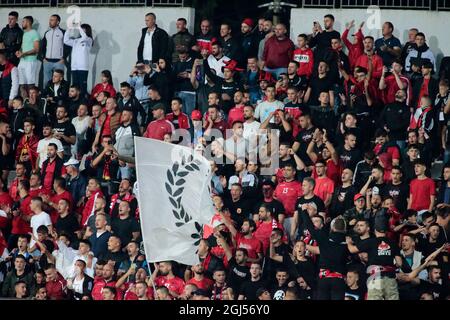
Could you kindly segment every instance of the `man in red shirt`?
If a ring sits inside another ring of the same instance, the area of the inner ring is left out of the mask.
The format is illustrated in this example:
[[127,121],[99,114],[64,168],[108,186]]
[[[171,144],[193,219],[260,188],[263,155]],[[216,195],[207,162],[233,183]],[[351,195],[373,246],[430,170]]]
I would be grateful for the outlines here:
[[[6,186],[2,179],[0,179],[0,209],[4,210],[11,207],[13,203],[12,199],[6,191]],[[2,230],[8,226],[9,222],[8,216],[0,216],[0,234]]]
[[409,78],[403,75],[402,74],[403,66],[400,61],[393,61],[391,69],[391,74],[386,76],[388,69],[387,67],[383,67],[383,71],[381,79],[380,78],[379,88],[382,92],[382,97],[384,104],[390,104],[396,102],[396,93],[400,90],[406,91],[406,105],[410,106],[412,98],[412,87]]
[[28,171],[30,172],[35,169],[37,157],[38,157],[37,148],[39,141],[39,137],[34,134],[35,125],[33,119],[29,118],[24,120],[23,131],[24,129],[24,135],[20,139],[17,146],[16,153],[16,161],[24,163]]
[[293,53],[295,47],[293,42],[287,37],[287,30],[285,24],[277,24],[275,28],[274,35],[266,40],[264,48],[263,55],[261,63],[265,67],[264,70],[270,72],[278,80],[280,73],[287,73],[287,67],[292,57]]
[[204,276],[204,268],[202,263],[198,263],[198,264],[192,266],[191,269],[194,275],[186,284],[186,285],[191,284],[195,285],[198,289],[201,289],[209,291],[213,285],[214,282],[210,279]]
[[45,270],[46,279],[46,283],[47,297],[51,300],[61,300],[66,299],[67,295],[67,283],[63,276],[58,272],[53,264],[49,264]]
[[[102,276],[95,279],[93,288],[91,294],[93,300],[103,300],[102,292],[104,287],[109,286],[114,287],[116,286],[116,282],[114,278],[115,273],[113,265],[108,263],[103,266]],[[118,289],[117,293],[114,300],[122,300],[122,292]]]
[[263,252],[267,252],[270,244],[270,239],[273,229],[279,229],[284,230],[282,225],[273,218],[272,214],[271,207],[265,204],[261,204],[259,211],[259,216],[260,220],[257,224],[257,228],[253,235],[257,239],[262,242],[263,248]]
[[234,122],[237,121],[243,122],[245,121],[244,116],[244,108],[245,106],[243,102],[243,93],[240,91],[236,91],[234,95],[234,100],[235,106],[229,110],[228,115],[228,122],[227,124],[230,129],[232,127]]
[[230,231],[233,237],[234,237],[233,241],[237,250],[239,248],[246,249],[248,257],[247,260],[248,265],[254,262],[260,263],[263,257],[262,244],[260,240],[256,238],[253,233],[256,229],[256,224],[254,220],[250,219],[244,219],[241,228],[241,232],[239,232],[235,229],[233,224],[228,221],[225,222],[225,224]]
[[47,147],[47,151],[48,159],[43,163],[42,167],[41,174],[43,181],[43,185],[44,191],[48,192],[52,191],[54,179],[57,177],[65,177],[67,173],[66,174],[66,169],[64,165],[64,161],[57,154],[57,145],[53,143],[49,143]]
[[395,141],[390,142],[388,134],[384,129],[378,129],[375,134],[375,139],[376,144],[373,150],[375,154],[379,157],[384,153],[388,153],[392,162],[390,167],[394,166],[398,166],[400,163],[400,150],[398,146]]
[[436,196],[436,191],[435,184],[433,179],[429,178],[425,175],[426,167],[426,163],[422,160],[418,159],[415,163],[414,169],[416,174],[417,178],[411,181],[410,186],[410,195],[408,203],[408,209],[412,209],[418,211],[432,211],[434,207]]
[[322,160],[318,160],[315,164],[316,174],[317,172],[317,178],[315,179],[315,183],[314,194],[320,198],[321,198],[324,203],[327,209],[331,203],[332,197],[334,190],[334,185],[335,187],[334,181],[327,177],[326,173],[327,169],[325,162]]
[[154,120],[150,122],[143,136],[143,137],[155,139],[163,141],[165,134],[172,134],[175,129],[173,124],[165,118],[165,106],[161,103],[156,103],[152,108],[152,112]]
[[59,202],[62,198],[69,202],[70,206],[69,210],[72,210],[73,206],[73,199],[71,193],[65,189],[66,185],[65,179],[61,177],[57,177],[54,181],[53,186],[54,194],[49,197],[47,194],[42,197],[44,201],[49,207],[49,211],[46,211],[50,214],[53,225],[58,219],[58,213],[57,211]]
[[30,183],[30,189],[29,193],[31,197],[43,196],[51,194],[47,191],[45,191],[42,185],[42,181],[41,178],[40,173],[36,172],[31,174],[29,179]]
[[350,23],[346,24],[346,28],[341,38],[344,43],[347,47],[349,52],[348,54],[351,71],[353,72],[357,59],[363,54],[364,50],[364,36],[361,30],[364,24],[364,22],[361,23],[357,32],[353,35],[354,39],[352,43],[348,39],[348,35],[350,30],[354,25],[354,19]]
[[[283,175],[285,180],[277,185],[274,194],[274,198],[281,202],[285,208],[285,212],[286,218],[292,218],[295,210],[295,204],[298,198],[303,195],[302,188],[302,184],[298,181],[295,178],[296,169],[295,169],[293,164],[289,163],[284,166]],[[281,220],[280,223],[284,223]]]
[[189,116],[182,112],[182,99],[177,97],[176,97],[172,99],[171,104],[172,113],[167,114],[166,116],[166,120],[170,121],[173,125],[175,129],[186,129],[186,130],[190,129],[190,127]]
[[369,59],[372,63],[372,68],[371,79],[375,79],[377,82],[381,78],[383,70],[383,62],[381,57],[375,54],[374,49],[374,38],[371,36],[366,36],[363,41],[364,45],[364,53],[356,60],[355,67],[361,67],[367,69],[365,70],[370,70],[369,65]]
[[302,76],[309,78],[311,77],[313,71],[314,63],[313,51],[307,46],[308,42],[308,38],[306,34],[300,34],[297,38],[297,42],[298,48],[293,51],[293,55],[292,60],[299,62],[299,67],[297,71],[297,75],[301,77]]
[[212,105],[208,107],[208,116],[204,124],[204,130],[205,128],[204,136],[208,136],[211,135],[211,130],[214,129],[221,131],[222,137],[226,137],[226,129],[228,129],[228,125],[227,124],[220,116],[219,109],[217,105]]
[[95,214],[95,203],[97,198],[104,198],[103,194],[101,190],[100,184],[98,180],[94,178],[90,178],[88,183],[87,190],[89,194],[85,194],[88,198],[87,202],[84,207],[82,213],[81,226],[86,226],[90,217],[91,216]]
[[[159,271],[159,276],[153,279],[156,287],[160,287],[165,286],[169,290],[169,294],[174,298],[178,298],[179,296],[183,294],[185,283],[181,278],[175,276],[172,270],[172,262],[168,261],[160,262],[158,268],[155,272]],[[153,276],[157,276],[154,272]]]
[[16,171],[15,169],[16,177],[11,183],[9,186],[9,194],[13,201],[19,201],[20,197],[18,193],[18,188],[20,181],[26,179],[26,168],[24,164],[19,162],[16,165]]
[[9,237],[8,246],[9,248],[13,248],[17,245],[17,241],[20,235],[29,234],[32,230],[30,224],[31,216],[34,214],[31,210],[30,205],[32,197],[29,196],[30,185],[28,180],[21,180],[18,185],[18,195],[19,199],[18,202],[20,203],[18,208],[11,208],[12,217],[12,225],[11,236]]

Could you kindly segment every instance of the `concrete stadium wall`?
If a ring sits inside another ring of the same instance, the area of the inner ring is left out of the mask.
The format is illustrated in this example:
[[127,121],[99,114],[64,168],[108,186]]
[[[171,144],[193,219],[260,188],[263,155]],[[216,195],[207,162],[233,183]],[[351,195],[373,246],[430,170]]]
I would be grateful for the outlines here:
[[[390,21],[395,25],[394,35],[399,38],[403,45],[408,39],[408,29],[416,27],[427,36],[427,42],[437,59],[438,69],[443,56],[450,56],[450,45],[449,28],[450,12],[423,11],[409,10],[381,10],[380,15],[381,25],[386,21]],[[296,38],[298,34],[303,33],[311,34],[314,21],[319,21],[323,28],[323,16],[329,13],[333,14],[336,20],[335,25],[336,30],[342,33],[345,29],[345,23],[354,19],[357,27],[362,21],[366,21],[371,15],[366,9],[291,9],[291,21],[290,32],[291,38],[296,44]],[[363,28],[364,35],[371,35],[376,39],[382,36],[381,27],[377,29],[368,30],[367,25]]]
[[[169,8],[133,7],[129,8],[93,7],[81,7],[81,22],[90,24],[93,28],[94,38],[94,45],[91,51],[90,63],[92,68],[88,80],[88,90],[99,81],[100,72],[105,69],[111,70],[115,87],[118,89],[119,83],[126,80],[137,58],[137,48],[141,34],[141,30],[145,25],[145,13],[154,12],[157,17],[157,24],[171,35],[176,33],[176,20],[181,17],[187,18],[189,30],[193,32],[195,12],[194,8]],[[7,16],[10,11],[14,10],[18,12],[20,17],[32,15],[35,21],[33,26],[42,37],[48,27],[48,19],[51,14],[59,14],[62,20],[60,25],[66,30],[66,20],[70,17],[65,8],[41,8],[5,7],[0,9],[0,26],[2,27],[7,24]]]

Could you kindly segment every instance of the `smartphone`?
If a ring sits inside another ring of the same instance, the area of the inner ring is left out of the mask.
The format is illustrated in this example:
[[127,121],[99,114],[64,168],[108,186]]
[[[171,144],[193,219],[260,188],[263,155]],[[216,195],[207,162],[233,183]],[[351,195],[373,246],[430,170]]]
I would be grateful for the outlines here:
[[152,69],[157,69],[158,65],[156,63],[152,63],[151,65]]

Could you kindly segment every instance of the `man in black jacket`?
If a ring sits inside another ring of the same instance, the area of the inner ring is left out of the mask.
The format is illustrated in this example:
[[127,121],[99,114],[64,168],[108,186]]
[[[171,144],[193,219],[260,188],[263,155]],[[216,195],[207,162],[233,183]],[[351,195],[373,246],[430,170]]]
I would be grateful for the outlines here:
[[422,90],[423,83],[428,83],[427,91],[432,103],[435,103],[436,97],[439,92],[439,81],[432,77],[433,66],[432,62],[428,60],[422,64],[422,77],[417,80],[418,81],[413,82],[413,98],[411,106],[415,109],[415,108],[420,107],[420,102],[422,97],[426,92]]
[[11,11],[8,16],[8,24],[2,30],[0,34],[0,43],[4,45],[6,52],[6,56],[8,60],[12,63],[17,66],[20,60],[16,57],[15,52],[20,50],[22,44],[22,40],[23,32],[17,23],[19,15],[16,11]]
[[384,128],[388,133],[389,140],[397,142],[400,148],[404,148],[406,146],[407,134],[407,129],[409,125],[411,115],[410,110],[406,103],[406,93],[402,90],[398,90],[395,96],[395,103],[387,104],[381,114],[379,120],[379,128]]
[[94,279],[90,277],[85,273],[86,267],[86,262],[80,259],[75,262],[73,278],[69,278],[68,281],[67,286],[69,290],[69,294],[76,300],[91,300],[91,291],[92,293]]
[[166,31],[160,28],[156,24],[156,15],[153,13],[148,13],[145,18],[145,22],[147,27],[142,29],[142,33],[138,48],[137,55],[138,61],[143,61],[148,63],[153,62],[157,63],[160,58],[166,59],[167,62],[169,55],[168,51],[169,41],[169,37]]
[[119,98],[117,103],[118,109],[121,112],[126,109],[133,111],[133,117],[136,123],[140,125],[140,127],[144,127],[145,122],[146,118],[146,113],[143,107],[137,98],[132,94],[132,90],[131,85],[127,82],[121,82],[120,85],[120,91],[121,97]]
[[19,82],[18,69],[14,64],[7,60],[6,55],[6,50],[0,50],[0,98],[7,102],[9,106],[12,106],[12,100],[18,95],[19,89]]
[[50,114],[54,114],[56,110],[57,106],[63,105],[67,102],[68,98],[69,88],[70,84],[64,79],[64,71],[60,69],[55,69],[53,73],[52,79],[47,83],[42,96],[47,99],[47,109]]

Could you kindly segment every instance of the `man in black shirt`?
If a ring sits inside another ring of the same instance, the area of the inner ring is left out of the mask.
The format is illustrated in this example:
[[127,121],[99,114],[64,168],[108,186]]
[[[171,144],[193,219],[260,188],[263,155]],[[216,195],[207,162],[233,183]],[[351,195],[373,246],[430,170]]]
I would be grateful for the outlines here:
[[259,263],[253,262],[250,268],[251,279],[243,283],[241,287],[239,296],[237,300],[257,300],[256,293],[259,288],[266,288],[266,282],[261,277],[262,273],[262,269]]
[[306,166],[310,166],[313,164],[310,158],[307,154],[307,148],[309,144],[313,138],[313,133],[314,135],[315,128],[312,123],[310,114],[304,112],[299,118],[299,122],[301,129],[297,136],[296,135],[295,141],[292,148],[297,154]]
[[121,245],[121,240],[119,236],[117,235],[112,235],[109,237],[108,244],[108,251],[105,253],[100,255],[99,259],[104,260],[109,262],[110,261],[114,263],[114,271],[115,269],[116,273],[120,266],[120,264],[128,258],[127,254],[121,250],[122,246]]
[[138,241],[140,237],[140,228],[138,223],[136,219],[130,216],[130,204],[128,201],[122,200],[119,205],[119,213],[118,217],[113,219],[111,224],[114,234],[120,238],[121,240],[122,247],[126,247],[131,240]]
[[[278,221],[283,221],[285,213],[283,204],[279,201],[273,198],[273,193],[275,189],[275,183],[272,182],[272,180],[264,180],[261,187],[262,188],[262,192],[264,199],[254,208],[253,212],[253,220],[259,221],[259,209],[263,203],[264,204],[270,208],[273,217]],[[280,219],[279,215],[282,215],[281,219]]]
[[392,197],[394,201],[394,204],[400,213],[404,213],[407,207],[407,201],[409,197],[409,185],[401,180],[403,175],[401,168],[399,166],[395,166],[392,168],[391,175],[392,181],[387,184],[384,189],[384,194]]
[[399,295],[396,278],[396,265],[401,267],[403,262],[398,244],[386,237],[386,233],[388,230],[388,222],[386,218],[381,217],[376,219],[375,224],[375,237],[359,243],[355,246],[350,238],[347,238],[348,250],[353,254],[361,252],[367,252],[369,261],[368,262],[369,266],[367,270],[370,275],[370,279],[368,283],[368,300],[399,300]]
[[76,132],[75,128],[68,118],[68,114],[66,106],[58,106],[56,110],[56,114],[57,122],[54,127],[53,132],[54,130],[53,137],[61,141],[64,151],[64,155],[63,159],[66,163],[71,157],[71,146],[75,144],[76,140]]
[[246,249],[242,248],[237,248],[234,258],[229,260],[229,272],[227,278],[227,283],[232,289],[235,296],[239,293],[239,290],[243,282],[250,280],[250,269],[247,264],[248,253]]
[[75,215],[70,212],[70,202],[65,198],[59,200],[58,205],[57,211],[59,215],[55,225],[56,230],[58,234],[64,233],[68,235],[71,241],[76,238],[75,232],[79,230],[79,223]]
[[233,183],[230,190],[225,192],[225,195],[230,194],[225,199],[224,203],[226,208],[230,211],[231,218],[235,223],[238,230],[241,228],[244,219],[249,218],[251,214],[251,207],[248,201],[243,198],[243,192],[241,184],[237,183]]
[[349,168],[354,172],[357,163],[362,160],[362,156],[360,150],[356,148],[356,136],[352,133],[345,133],[345,141],[344,145],[337,150],[341,160],[343,168]]
[[327,49],[331,48],[331,39],[340,39],[341,37],[339,32],[333,29],[335,19],[333,15],[328,14],[324,16],[324,26],[325,30],[323,30],[319,22],[317,21],[314,22],[313,33],[311,38],[309,42],[309,48],[315,48],[314,55],[314,61],[320,61],[323,57]]
[[322,199],[314,194],[315,183],[314,179],[310,177],[306,177],[302,182],[302,186],[303,196],[297,199],[295,207],[294,218],[293,216],[294,221],[291,225],[291,229],[286,231],[290,232],[291,237],[296,234],[296,230],[298,226],[299,213],[306,210],[309,205],[314,205],[318,213],[324,216],[326,211],[324,203]]
[[353,174],[352,170],[347,168],[342,171],[341,179],[342,185],[335,189],[331,203],[331,218],[335,217],[342,214],[346,211],[350,209],[354,206],[354,197],[357,192],[352,184]]
[[358,270],[355,268],[351,268],[353,269],[348,270],[346,278],[347,290],[346,288],[345,296],[346,300],[350,300],[347,298],[350,297],[354,299],[355,300],[365,300],[366,291],[364,287],[365,286],[361,286],[360,276]]
[[337,218],[332,221],[329,235],[324,229],[316,230],[307,211],[302,211],[301,216],[305,226],[312,236],[318,242],[318,247],[307,246],[308,250],[315,254],[319,254],[319,265],[320,269],[319,276],[317,296],[317,300],[344,300],[345,296],[346,285],[344,279],[344,275],[346,271],[346,262],[348,255],[348,251],[345,242],[346,225],[345,220],[341,218]]
[[275,255],[284,256],[291,252],[291,248],[287,244],[283,242],[283,237],[284,235],[282,229],[276,228],[272,230],[270,238],[270,245],[267,251],[265,256],[264,269],[263,271],[264,277],[269,283],[275,279],[276,270],[284,265],[278,261],[271,258]]
[[334,83],[329,73],[329,67],[326,61],[320,61],[318,68],[317,75],[313,74],[304,98],[306,103],[311,106],[317,106],[320,104],[319,99],[321,92],[328,92],[330,95],[330,100],[332,105],[334,105]]

